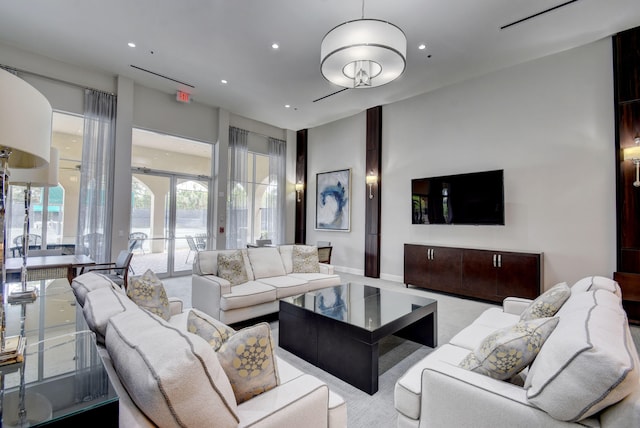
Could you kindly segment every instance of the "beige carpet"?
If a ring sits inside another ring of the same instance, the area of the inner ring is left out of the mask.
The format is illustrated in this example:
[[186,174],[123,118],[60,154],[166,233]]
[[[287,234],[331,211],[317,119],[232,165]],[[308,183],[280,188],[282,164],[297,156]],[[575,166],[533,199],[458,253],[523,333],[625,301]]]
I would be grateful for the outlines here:
[[[276,349],[279,356],[296,367],[319,378],[328,384],[331,389],[344,397],[347,402],[348,414],[348,427],[353,428],[361,428],[396,427],[396,413],[393,403],[393,391],[396,380],[412,365],[431,352],[431,348],[399,339],[390,341],[381,346],[379,387],[379,391],[373,395],[369,395],[306,362],[281,348]],[[405,288],[403,284],[338,272],[345,282],[356,282],[432,298],[438,300],[438,344],[447,343],[456,333],[469,324],[485,310],[495,305],[445,295],[414,288]],[[163,280],[169,296],[181,298],[185,303],[185,307],[191,307],[191,276]],[[268,321],[272,328],[274,338],[277,342],[278,323],[276,314],[256,321]],[[636,347],[640,350],[640,327],[635,326],[631,328]]]

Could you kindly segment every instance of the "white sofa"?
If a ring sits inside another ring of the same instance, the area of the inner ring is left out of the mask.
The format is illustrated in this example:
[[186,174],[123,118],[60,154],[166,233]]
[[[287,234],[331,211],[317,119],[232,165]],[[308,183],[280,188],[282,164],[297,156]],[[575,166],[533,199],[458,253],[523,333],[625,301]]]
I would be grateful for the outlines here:
[[[192,280],[192,305],[196,308],[227,324],[232,324],[241,321],[276,312],[279,310],[279,299],[318,289],[340,284],[340,277],[334,273],[332,265],[317,263],[318,272],[308,273],[297,273],[294,268],[294,247],[309,250],[315,248],[317,257],[317,248],[312,246],[282,245],[278,247],[265,247],[236,250],[219,250],[201,251],[194,257]],[[233,285],[227,280],[220,277],[218,270],[218,256],[229,255],[240,251],[243,258],[247,281],[241,284]]]
[[236,403],[229,382],[217,359],[217,354],[206,340],[187,331],[187,320],[190,310],[182,311],[182,301],[170,298],[171,316],[168,322],[139,307],[116,286],[99,274],[87,273],[76,278],[72,284],[77,300],[90,327],[96,334],[99,344],[99,351],[110,379],[119,398],[119,426],[124,427],[141,427],[206,426],[271,427],[294,426],[304,419],[307,427],[347,427],[346,403],[340,396],[332,392],[324,382],[299,370],[275,356],[278,386],[239,404]]
[[513,325],[520,320],[520,315],[531,303],[530,299],[506,298],[502,308],[489,308],[470,325],[461,331],[447,344],[441,346],[412,367],[396,382],[394,396],[398,427],[520,427],[558,427],[581,426],[611,428],[640,427],[640,386],[638,372],[638,355],[631,337],[626,315],[621,305],[620,288],[616,282],[602,277],[589,277],[579,281],[570,288],[570,296],[557,312],[558,323],[542,346],[533,363],[518,376],[519,382],[500,380],[458,366],[472,350],[477,350],[486,337],[499,329]]

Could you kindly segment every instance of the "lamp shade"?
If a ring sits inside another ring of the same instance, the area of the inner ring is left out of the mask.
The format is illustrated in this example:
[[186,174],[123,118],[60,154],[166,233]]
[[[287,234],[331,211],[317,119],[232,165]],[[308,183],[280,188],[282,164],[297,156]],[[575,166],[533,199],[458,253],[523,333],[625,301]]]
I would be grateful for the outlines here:
[[334,28],[326,34],[321,43],[321,72],[327,80],[337,85],[350,88],[376,87],[391,82],[402,74],[406,66],[406,37],[402,30],[394,25],[385,21],[372,19],[361,19],[344,23]]
[[59,152],[57,148],[51,147],[50,150],[50,160],[49,164],[38,168],[31,168],[27,169],[21,168],[10,168],[9,183],[11,185],[25,185],[29,184],[34,187],[54,187],[58,185]]
[[630,146],[632,147],[624,148],[623,151],[623,157],[625,161],[628,160],[640,160],[640,146]]
[[33,168],[45,165],[49,162],[52,126],[52,108],[47,99],[37,90],[22,79],[0,68],[0,150],[11,152],[8,158],[8,166],[16,168]]

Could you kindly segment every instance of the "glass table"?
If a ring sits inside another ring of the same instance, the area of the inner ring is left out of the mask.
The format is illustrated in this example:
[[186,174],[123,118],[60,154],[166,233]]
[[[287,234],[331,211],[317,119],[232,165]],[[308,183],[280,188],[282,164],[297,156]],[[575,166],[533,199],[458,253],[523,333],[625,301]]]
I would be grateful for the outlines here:
[[[22,334],[26,339],[23,363],[0,365],[0,390],[2,426],[63,426],[93,424],[99,419],[101,426],[118,426],[118,398],[111,384],[97,349],[94,334],[90,331],[67,279],[56,279],[30,282],[30,286],[38,288],[38,296],[34,302],[5,304],[6,328],[5,337]],[[8,289],[22,286],[17,284],[7,284]]]
[[437,347],[437,300],[356,283],[350,283],[314,291],[280,300],[279,323],[279,346],[371,395],[378,390],[378,362],[380,341],[391,335],[398,336],[431,347]]

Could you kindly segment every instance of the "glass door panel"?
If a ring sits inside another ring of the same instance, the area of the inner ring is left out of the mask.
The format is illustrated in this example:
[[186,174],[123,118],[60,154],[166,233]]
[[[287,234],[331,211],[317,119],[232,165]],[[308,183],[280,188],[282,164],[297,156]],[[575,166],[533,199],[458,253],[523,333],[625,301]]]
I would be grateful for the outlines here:
[[177,273],[192,270],[193,257],[196,252],[207,248],[208,187],[209,181],[190,178],[176,178],[175,234],[174,259],[173,271]]
[[129,248],[134,254],[131,264],[135,275],[140,275],[150,268],[158,277],[169,276],[169,226],[171,177],[148,174],[132,174],[131,213],[131,229],[129,239]]

